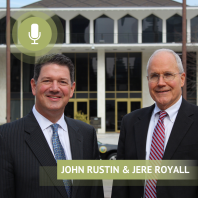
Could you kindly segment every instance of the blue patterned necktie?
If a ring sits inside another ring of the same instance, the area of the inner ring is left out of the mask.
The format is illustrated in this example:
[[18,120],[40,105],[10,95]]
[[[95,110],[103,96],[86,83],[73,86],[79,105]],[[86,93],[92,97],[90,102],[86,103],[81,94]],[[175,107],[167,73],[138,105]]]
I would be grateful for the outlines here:
[[[66,156],[65,155],[64,150],[59,139],[58,130],[58,126],[60,125],[56,124],[52,124],[51,126],[53,131],[52,139],[52,143],[55,157],[56,161],[59,160],[66,160]],[[71,198],[71,194],[72,186],[71,180],[63,180],[64,185],[68,196],[68,198]]]

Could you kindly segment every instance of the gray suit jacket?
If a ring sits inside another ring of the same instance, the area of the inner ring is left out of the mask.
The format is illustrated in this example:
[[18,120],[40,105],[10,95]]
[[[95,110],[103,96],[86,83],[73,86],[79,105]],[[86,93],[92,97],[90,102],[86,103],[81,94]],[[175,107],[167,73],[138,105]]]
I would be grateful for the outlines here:
[[[49,186],[40,186],[39,175],[39,167],[46,166],[57,166],[56,162],[47,142],[32,112],[31,112],[23,118],[8,124],[2,125],[0,128],[0,197],[3,198],[46,198],[50,197],[59,198],[67,198],[67,194],[62,181],[56,181],[57,173],[44,168],[44,173],[43,177],[47,180]],[[93,127],[80,121],[65,117],[65,120],[68,126],[72,157],[73,160],[88,159],[99,159],[99,154],[97,142],[96,133]],[[104,198],[102,182],[98,181],[99,186],[78,186],[74,185],[72,188],[72,198]]]

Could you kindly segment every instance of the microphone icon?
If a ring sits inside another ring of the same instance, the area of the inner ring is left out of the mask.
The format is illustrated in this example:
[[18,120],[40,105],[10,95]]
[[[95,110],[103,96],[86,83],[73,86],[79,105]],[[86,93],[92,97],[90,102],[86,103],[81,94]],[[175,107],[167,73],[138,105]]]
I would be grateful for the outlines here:
[[32,24],[31,27],[31,36],[29,31],[29,38],[34,41],[34,43],[30,43],[33,44],[37,44],[39,43],[35,43],[35,41],[39,39],[41,35],[41,32],[39,32],[39,28],[38,24]]

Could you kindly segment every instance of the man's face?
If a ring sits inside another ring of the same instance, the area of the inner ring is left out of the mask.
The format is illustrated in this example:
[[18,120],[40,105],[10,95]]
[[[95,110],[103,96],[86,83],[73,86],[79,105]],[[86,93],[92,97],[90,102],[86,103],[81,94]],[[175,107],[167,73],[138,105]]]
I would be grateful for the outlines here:
[[31,80],[31,84],[32,90],[33,95],[36,96],[36,102],[35,106],[38,112],[47,118],[56,113],[61,114],[64,112],[65,107],[72,96],[75,88],[75,83],[71,84],[70,73],[68,67],[55,64],[51,63],[53,64],[47,64],[42,67],[36,85],[34,79]]
[[[181,95],[181,89],[184,85],[185,79],[185,73],[180,74],[176,74],[174,79],[170,81],[165,82],[162,75],[160,75],[160,79],[156,82],[152,82],[148,81],[148,83],[150,94],[153,99],[161,110],[164,110],[168,108],[174,104],[178,101]],[[150,64],[148,70],[148,74],[149,76],[153,74],[158,74],[173,73],[171,74],[179,73],[179,70],[174,56],[171,54],[167,52],[160,52],[154,56],[150,62]]]

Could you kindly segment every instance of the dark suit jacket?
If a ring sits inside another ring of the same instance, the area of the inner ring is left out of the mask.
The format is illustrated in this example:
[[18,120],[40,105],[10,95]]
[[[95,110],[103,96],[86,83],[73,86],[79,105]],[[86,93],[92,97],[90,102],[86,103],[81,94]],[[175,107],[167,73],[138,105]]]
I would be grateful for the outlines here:
[[[50,186],[40,186],[39,181],[39,167],[44,166],[56,166],[57,164],[45,138],[32,112],[30,112],[26,117],[0,127],[0,198],[67,198],[68,196],[61,180],[57,181],[56,179],[57,173],[49,170],[45,169],[45,175],[42,177],[46,177]],[[93,127],[80,121],[65,117],[66,123],[67,123],[71,147],[72,159],[99,159],[99,154],[97,142],[96,133]],[[72,198],[104,198],[102,183],[99,180],[100,186],[72,186]],[[60,185],[55,187],[54,180]]]
[[[171,159],[178,160],[198,160],[198,107],[189,103],[183,99],[168,141],[163,158],[165,160]],[[153,104],[152,106],[138,110],[134,111],[123,118],[122,122],[117,155],[117,159],[130,160],[144,160],[146,155],[146,141],[148,129],[152,112],[153,112],[154,106]],[[198,187],[182,186],[184,187],[176,186],[159,186],[157,182],[157,198],[169,198],[167,197],[176,198],[198,198]],[[118,186],[120,181],[114,181],[114,186],[112,192],[112,198],[139,198],[143,197],[144,193],[144,181],[134,181],[138,186]]]

